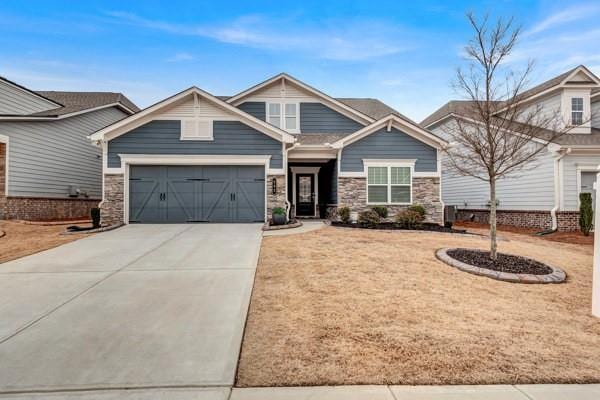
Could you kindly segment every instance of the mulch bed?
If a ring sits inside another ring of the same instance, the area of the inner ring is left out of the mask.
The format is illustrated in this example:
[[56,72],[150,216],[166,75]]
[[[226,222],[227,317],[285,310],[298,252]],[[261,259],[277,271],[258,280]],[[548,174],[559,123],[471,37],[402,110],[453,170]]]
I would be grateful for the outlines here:
[[399,230],[422,231],[436,232],[455,233],[463,234],[468,232],[464,229],[455,229],[431,223],[424,223],[417,226],[410,227],[392,222],[384,222],[377,224],[346,223],[338,221],[332,221],[331,225],[337,227],[384,230]]
[[454,249],[446,251],[448,255],[462,262],[482,268],[498,271],[519,274],[547,275],[553,272],[553,269],[542,263],[525,257],[500,253],[495,261],[490,258],[490,252],[471,249]]

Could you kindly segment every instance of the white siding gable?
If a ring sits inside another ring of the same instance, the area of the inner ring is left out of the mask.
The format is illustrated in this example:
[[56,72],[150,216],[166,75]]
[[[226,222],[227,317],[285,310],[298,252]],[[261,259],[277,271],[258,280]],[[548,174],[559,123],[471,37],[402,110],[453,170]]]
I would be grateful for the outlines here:
[[233,115],[229,112],[200,97],[196,100],[191,96],[184,101],[169,108],[163,111],[158,119],[178,119],[197,118],[216,119],[223,120],[232,119]]
[[295,102],[323,102],[318,98],[316,97],[286,80],[284,83],[281,79],[253,93],[249,97],[244,98],[244,102],[259,101],[272,102],[284,100],[287,100]]

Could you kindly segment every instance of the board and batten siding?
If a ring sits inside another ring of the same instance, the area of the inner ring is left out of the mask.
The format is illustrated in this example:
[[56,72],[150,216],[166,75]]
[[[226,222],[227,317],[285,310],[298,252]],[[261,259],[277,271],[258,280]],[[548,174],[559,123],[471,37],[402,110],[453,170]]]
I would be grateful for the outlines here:
[[[299,102],[300,116],[300,133],[352,133],[362,128],[363,125],[349,118],[321,103],[315,102]],[[266,120],[266,102],[252,101],[248,101],[239,105],[238,108],[264,121]]]
[[381,129],[343,148],[341,160],[341,172],[364,172],[363,159],[416,159],[415,168],[416,172],[437,172],[437,151],[434,147],[430,146],[393,127],[389,133],[385,127]]
[[[554,207],[554,159],[550,153],[544,152],[527,170],[512,174],[509,178],[502,179],[497,182],[497,196],[500,210],[535,210],[548,211]],[[444,204],[456,206],[460,208],[481,209],[487,209],[489,199],[490,199],[488,183],[473,177],[460,176],[453,172],[447,167],[442,167],[442,196]],[[450,139],[445,131],[451,122],[447,122],[432,129],[435,134]],[[442,154],[442,165],[446,164]]]
[[600,164],[600,156],[588,155],[568,155],[563,158],[563,210],[568,211],[577,211],[579,208],[579,198],[578,167],[595,168]]
[[155,120],[148,123],[109,141],[108,146],[108,168],[117,168],[121,166],[120,154],[203,155],[271,155],[270,168],[282,168],[282,143],[238,121],[213,121],[213,140],[180,140],[181,121],[177,120]]
[[35,113],[52,109],[58,108],[59,106],[48,100],[30,93],[23,89],[15,86],[0,79],[0,114],[11,115],[23,115]]
[[75,186],[88,193],[90,198],[101,198],[102,172],[101,150],[90,142],[87,136],[121,119],[127,115],[119,109],[112,107],[56,121],[12,121],[0,122],[0,134],[9,137],[8,195],[13,196],[63,198],[68,197],[70,185]]

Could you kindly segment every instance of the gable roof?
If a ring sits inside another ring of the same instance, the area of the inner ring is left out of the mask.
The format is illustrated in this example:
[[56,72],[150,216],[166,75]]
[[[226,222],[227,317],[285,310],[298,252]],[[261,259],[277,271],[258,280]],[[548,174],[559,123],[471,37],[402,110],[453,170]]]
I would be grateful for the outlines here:
[[61,91],[34,91],[0,76],[1,80],[20,89],[49,102],[51,107],[47,110],[26,114],[4,114],[0,115],[0,119],[50,119],[61,118],[105,107],[116,106],[129,114],[139,111],[139,108],[124,95],[122,93],[110,92],[83,92]]
[[[584,66],[580,65],[519,94],[517,98],[518,102],[528,101],[534,98],[545,94],[559,88],[595,85],[600,86],[600,79]],[[475,102],[470,100],[452,100],[445,104],[423,120],[420,124],[425,127],[429,127],[453,114],[467,116],[471,114],[472,107]],[[590,80],[580,81],[576,81],[570,80],[578,74],[586,75]],[[600,87],[592,89],[592,97],[600,92]],[[493,102],[497,105],[501,106],[501,102]],[[498,113],[502,111],[501,107],[498,107]]]
[[78,92],[56,91],[36,91],[41,95],[54,101],[61,104],[62,107],[32,114],[32,116],[60,116],[86,110],[100,107],[112,104],[115,104],[129,111],[129,113],[134,113],[141,110],[125,96],[121,93],[115,92]]
[[396,114],[390,114],[382,118],[352,134],[344,137],[331,144],[332,147],[340,149],[362,139],[367,136],[386,126],[389,130],[394,127],[415,138],[436,148],[441,148],[447,145],[447,141],[423,128],[417,124]]
[[227,99],[227,102],[236,106],[243,102],[243,99],[256,92],[270,85],[279,81],[288,81],[315,96],[321,98],[324,102],[345,115],[365,125],[374,122],[376,119],[344,103],[344,102],[330,96],[285,73],[280,73]]
[[107,135],[111,136],[108,141],[152,120],[152,116],[159,113],[180,100],[188,96],[199,96],[235,115],[252,127],[267,135],[283,142],[290,143],[294,142],[294,136],[247,113],[195,86],[191,87],[146,108],[128,117],[114,123],[92,134],[88,138],[95,141],[105,140]]

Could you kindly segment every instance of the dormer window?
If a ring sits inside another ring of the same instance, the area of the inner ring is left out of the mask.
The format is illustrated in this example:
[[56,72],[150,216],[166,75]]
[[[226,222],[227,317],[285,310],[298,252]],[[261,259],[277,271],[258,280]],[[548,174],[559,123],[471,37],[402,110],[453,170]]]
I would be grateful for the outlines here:
[[285,102],[281,103],[266,103],[266,119],[268,123],[286,131],[294,133],[299,133],[299,123],[298,119],[299,109],[298,103],[290,103]]
[[571,100],[571,121],[572,125],[583,125],[583,98],[579,97],[572,97]]

